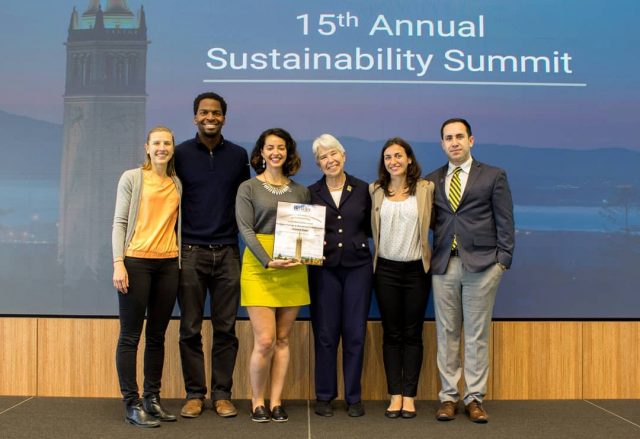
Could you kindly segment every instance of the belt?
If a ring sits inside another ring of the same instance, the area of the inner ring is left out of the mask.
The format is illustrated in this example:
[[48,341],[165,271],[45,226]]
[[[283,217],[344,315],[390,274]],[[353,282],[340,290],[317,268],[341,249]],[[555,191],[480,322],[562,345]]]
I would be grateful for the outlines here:
[[182,244],[188,248],[196,248],[208,250],[219,250],[223,248],[232,245],[230,244],[214,244],[210,245],[190,244]]
[[459,256],[459,252],[457,247],[456,249],[452,249],[450,253],[450,257],[457,257]]

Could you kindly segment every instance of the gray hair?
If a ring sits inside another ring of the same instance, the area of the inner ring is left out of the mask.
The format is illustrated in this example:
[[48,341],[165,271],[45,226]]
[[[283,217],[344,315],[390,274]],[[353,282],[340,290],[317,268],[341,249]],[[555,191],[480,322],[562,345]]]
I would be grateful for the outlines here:
[[341,143],[333,135],[329,134],[322,134],[321,136],[317,137],[314,141],[312,145],[312,151],[315,158],[316,162],[318,162],[319,157],[319,149],[321,148],[329,150],[330,149],[336,149],[344,155],[346,154],[345,149]]

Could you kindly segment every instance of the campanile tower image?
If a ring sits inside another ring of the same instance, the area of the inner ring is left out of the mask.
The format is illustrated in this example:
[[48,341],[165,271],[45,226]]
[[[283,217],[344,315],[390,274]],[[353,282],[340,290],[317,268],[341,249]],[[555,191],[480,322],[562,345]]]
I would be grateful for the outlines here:
[[108,0],[104,10],[100,0],[91,0],[87,10],[81,14],[74,9],[71,14],[66,45],[67,58],[64,103],[64,131],[60,197],[59,255],[64,271],[64,288],[95,288],[97,279],[101,286],[111,275],[111,230],[117,183],[121,172],[141,164],[145,136],[147,29],[143,6],[136,15],[128,8],[126,0]]

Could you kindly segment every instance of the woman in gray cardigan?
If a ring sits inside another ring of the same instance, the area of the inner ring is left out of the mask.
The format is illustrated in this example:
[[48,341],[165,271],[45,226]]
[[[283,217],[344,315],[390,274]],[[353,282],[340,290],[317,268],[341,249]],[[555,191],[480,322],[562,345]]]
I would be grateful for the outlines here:
[[[149,132],[145,146],[146,160],[142,167],[125,171],[119,181],[114,217],[112,238],[114,271],[113,284],[118,291],[120,326],[120,332],[116,355],[116,363],[119,381],[125,405],[125,421],[139,427],[158,427],[161,421],[175,421],[176,417],[165,410],[160,403],[160,390],[164,356],[164,337],[176,299],[178,287],[180,238],[180,207],[181,185],[175,174],[174,159],[174,140],[172,132],[167,127],[157,126]],[[137,350],[146,312],[147,318],[145,333],[146,341],[144,357],[144,400],[140,401],[136,377],[136,364]]]

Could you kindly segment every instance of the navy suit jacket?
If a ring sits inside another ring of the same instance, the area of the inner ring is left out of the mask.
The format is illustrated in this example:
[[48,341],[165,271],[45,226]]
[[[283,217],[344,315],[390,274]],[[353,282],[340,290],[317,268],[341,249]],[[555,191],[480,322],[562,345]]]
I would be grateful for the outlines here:
[[454,234],[457,236],[458,252],[464,267],[471,272],[481,272],[498,262],[510,268],[513,252],[515,235],[512,198],[505,171],[479,162],[473,159],[466,185],[456,212],[452,211],[445,189],[445,181],[448,164],[430,173],[425,178],[435,184],[434,211],[435,217],[433,222],[434,238],[431,266],[433,274],[445,274],[449,260]]
[[347,174],[340,201],[339,207],[336,206],[327,186],[324,176],[315,183],[309,186],[312,204],[326,206],[325,241],[323,266],[328,267],[342,266],[347,267],[354,267],[363,265],[372,261],[371,254],[367,238],[371,236],[370,223],[371,201],[369,196],[367,183]]

